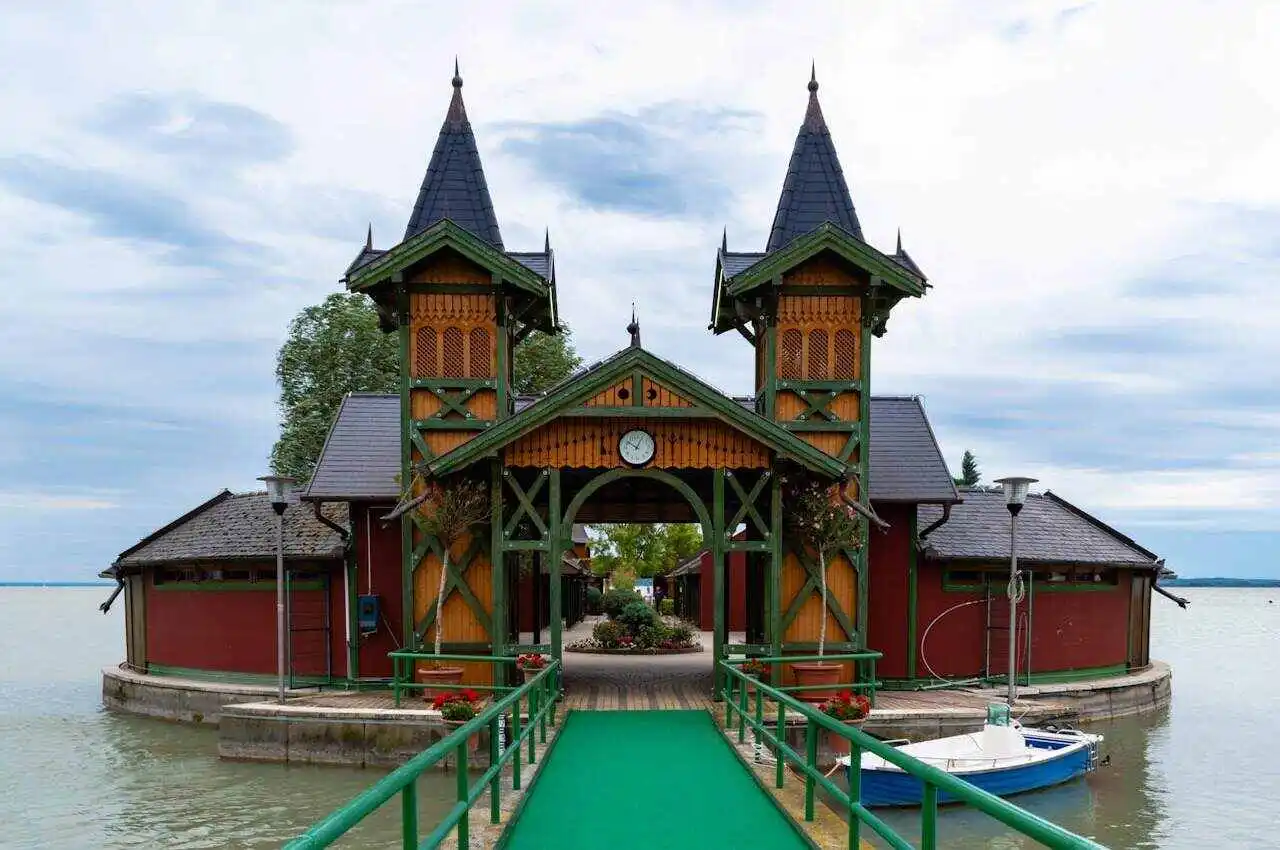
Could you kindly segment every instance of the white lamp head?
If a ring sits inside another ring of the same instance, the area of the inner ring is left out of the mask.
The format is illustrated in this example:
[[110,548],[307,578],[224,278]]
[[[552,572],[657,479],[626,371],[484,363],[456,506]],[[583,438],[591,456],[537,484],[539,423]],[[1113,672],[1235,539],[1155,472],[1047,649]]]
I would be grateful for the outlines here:
[[998,479],[994,482],[1002,486],[1007,506],[1012,513],[1018,513],[1025,501],[1031,484],[1036,483],[1037,479],[1026,477],[1015,476]]
[[271,503],[277,513],[282,513],[288,503],[290,491],[297,480],[289,476],[266,475],[257,479],[265,483]]

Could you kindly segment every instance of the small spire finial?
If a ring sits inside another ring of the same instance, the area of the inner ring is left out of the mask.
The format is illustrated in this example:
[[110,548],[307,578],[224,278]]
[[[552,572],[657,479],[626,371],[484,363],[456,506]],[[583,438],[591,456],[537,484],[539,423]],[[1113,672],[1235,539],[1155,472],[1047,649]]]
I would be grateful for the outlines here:
[[544,253],[549,254],[551,251],[551,246],[549,234],[549,227],[545,228],[544,247]]
[[462,88],[463,82],[460,73],[458,58],[455,55],[455,68],[454,75],[452,79],[452,85],[456,88]]
[[816,61],[811,61],[811,78],[808,84],[808,90],[811,92],[818,92],[819,85],[816,79]]
[[365,244],[366,249],[372,250],[373,246],[372,233],[372,226],[370,221],[368,227],[366,245]]
[[897,231],[897,238],[896,253],[900,255],[903,253],[902,245],[902,241],[901,228],[899,227]]
[[725,226],[722,235],[722,240],[721,253],[727,253],[727,226]]
[[632,307],[631,323],[627,326],[627,330],[630,336],[630,347],[641,347],[640,334],[640,326],[636,314],[635,304],[633,300]]

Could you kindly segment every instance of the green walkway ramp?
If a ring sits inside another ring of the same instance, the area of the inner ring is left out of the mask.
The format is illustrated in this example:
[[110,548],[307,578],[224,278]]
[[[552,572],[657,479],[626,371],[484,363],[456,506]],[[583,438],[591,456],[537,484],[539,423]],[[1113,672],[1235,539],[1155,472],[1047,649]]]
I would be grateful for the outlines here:
[[812,847],[741,763],[707,711],[574,711],[568,713],[551,755],[541,769],[516,820],[508,828],[499,846],[508,850],[682,850],[686,848],[768,848],[774,850]]

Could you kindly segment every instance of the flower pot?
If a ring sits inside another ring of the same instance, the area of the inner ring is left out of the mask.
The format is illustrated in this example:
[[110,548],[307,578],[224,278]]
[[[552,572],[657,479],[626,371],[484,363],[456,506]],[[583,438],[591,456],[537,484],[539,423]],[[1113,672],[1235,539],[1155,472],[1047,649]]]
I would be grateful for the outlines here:
[[[452,734],[459,728],[470,721],[444,720],[445,732],[446,736]],[[467,752],[475,752],[478,748],[479,731],[469,736],[467,746]]]
[[832,685],[831,689],[820,689],[799,691],[794,695],[801,701],[812,703],[822,703],[835,695],[835,685],[839,684],[843,669],[841,665],[821,662],[796,662],[791,665],[798,686]]
[[[836,757],[850,754],[850,744],[849,740],[834,733],[826,733],[828,744],[828,748]],[[860,719],[843,721],[844,725],[849,726],[861,727],[865,723],[866,717]]]
[[424,689],[423,694],[425,701],[431,702],[437,694],[451,686],[457,685],[461,683],[464,672],[462,667],[432,667],[425,664],[417,664],[416,679],[421,683],[441,686],[434,688]]
[[544,668],[517,668],[520,675],[522,683],[527,683],[541,673]]

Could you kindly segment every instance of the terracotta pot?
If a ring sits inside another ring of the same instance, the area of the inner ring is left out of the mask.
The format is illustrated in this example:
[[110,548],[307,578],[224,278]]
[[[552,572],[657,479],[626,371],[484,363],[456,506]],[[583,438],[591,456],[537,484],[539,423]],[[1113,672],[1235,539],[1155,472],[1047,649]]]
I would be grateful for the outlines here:
[[[446,736],[454,732],[468,721],[443,720]],[[467,747],[468,752],[475,752],[478,748],[479,733],[477,732],[469,736]]]
[[[827,732],[828,747],[835,756],[842,756],[850,754],[850,744],[849,740],[833,733]],[[860,727],[865,723],[866,717],[860,719],[843,721],[844,725],[851,726]]]
[[[827,685],[839,685],[843,669],[841,665],[821,662],[796,662],[791,665],[798,686]],[[833,687],[829,689],[818,689],[795,692],[796,699],[811,703],[821,703],[833,697],[837,690]]]
[[532,679],[541,672],[543,668],[517,668],[519,673],[520,673],[522,682],[526,683]]
[[[443,667],[435,668],[419,663],[416,670],[416,678],[420,683],[444,686],[455,686],[461,683],[464,672],[462,667]],[[423,689],[424,700],[429,703],[440,693],[447,689],[443,687]]]

